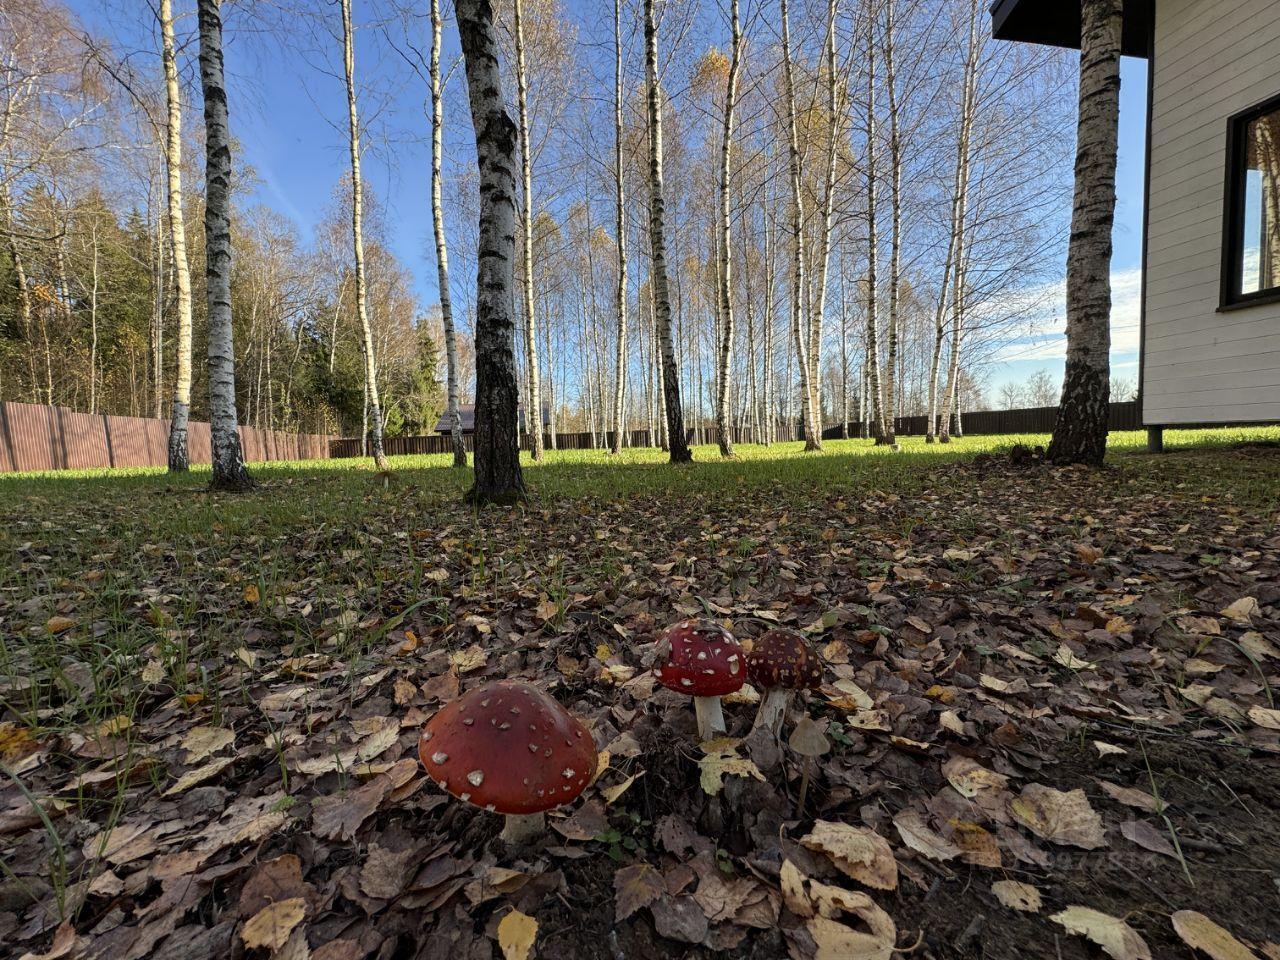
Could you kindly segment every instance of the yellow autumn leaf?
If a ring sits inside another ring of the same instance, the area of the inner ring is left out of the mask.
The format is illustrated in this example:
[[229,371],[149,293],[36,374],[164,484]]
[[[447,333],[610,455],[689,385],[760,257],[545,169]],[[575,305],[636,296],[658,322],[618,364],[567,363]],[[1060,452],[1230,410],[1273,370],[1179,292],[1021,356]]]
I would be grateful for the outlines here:
[[245,586],[243,590],[243,596],[246,603],[251,604],[258,604],[260,601],[260,591],[257,585],[250,583]]
[[1224,928],[1199,912],[1188,910],[1174,912],[1171,919],[1175,932],[1191,949],[1202,951],[1214,960],[1256,960],[1256,955]]
[[246,948],[251,949],[264,948],[270,950],[276,950],[283,946],[296,926],[302,921],[306,910],[305,899],[301,897],[294,897],[272,903],[262,909],[246,922],[240,932]]
[[513,910],[500,921],[497,930],[499,945],[503,952],[504,960],[527,960],[531,953],[536,937],[538,925],[535,919],[517,910]]
[[75,619],[60,615],[56,615],[49,618],[46,622],[46,629],[49,634],[54,635],[60,634],[70,629],[76,625]]

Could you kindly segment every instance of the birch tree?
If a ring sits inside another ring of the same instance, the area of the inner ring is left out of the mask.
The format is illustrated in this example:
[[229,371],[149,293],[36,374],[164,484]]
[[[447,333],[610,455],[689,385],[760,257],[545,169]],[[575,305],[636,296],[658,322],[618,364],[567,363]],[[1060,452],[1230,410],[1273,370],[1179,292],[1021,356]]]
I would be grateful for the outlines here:
[[644,0],[645,26],[645,60],[647,84],[647,105],[649,132],[649,154],[651,281],[655,328],[661,355],[661,385],[665,409],[666,431],[670,462],[676,464],[692,461],[685,430],[678,368],[676,363],[671,333],[671,303],[667,270],[663,165],[662,111],[657,59],[657,25],[654,0]]
[[[939,425],[938,400],[939,369],[945,335],[945,321],[948,290],[953,269],[959,274],[958,255],[963,255],[968,185],[971,131],[976,103],[976,78],[978,62],[978,41],[977,32],[978,0],[968,0],[968,30],[957,138],[956,157],[950,211],[948,242],[935,313],[934,337],[928,380],[928,419],[926,442],[933,443],[938,432],[945,438],[949,437],[951,404],[958,366],[961,327],[955,324],[951,355],[956,363],[949,365],[942,421]],[[953,310],[958,316],[962,307],[953,301]],[[962,283],[956,283],[956,291],[961,291]]]
[[441,184],[441,164],[443,149],[443,106],[440,62],[442,39],[442,20],[439,0],[432,0],[430,10],[432,34],[429,63],[432,117],[431,201],[441,316],[446,356],[447,399],[446,418],[449,425],[454,467],[467,467],[467,456],[463,440],[459,408],[458,355],[456,333],[453,316]]
[[533,245],[533,216],[531,174],[532,166],[527,97],[527,78],[523,21],[523,0],[514,0],[513,14],[516,58],[517,101],[522,192],[521,218],[524,319],[524,345],[527,364],[528,423],[531,442],[531,453],[535,461],[542,459],[544,448],[539,354],[537,340],[532,249]]
[[235,388],[235,361],[231,304],[232,247],[230,231],[231,195],[231,140],[228,124],[228,107],[224,80],[220,0],[198,0],[199,58],[204,107],[206,154],[206,188],[205,225],[208,332],[208,363],[213,489],[244,491],[255,485],[245,466],[238,431]]
[[174,386],[168,447],[168,468],[170,472],[185,472],[189,467],[187,432],[191,395],[192,365],[192,295],[186,245],[181,174],[182,151],[181,142],[181,105],[176,56],[172,0],[160,0],[159,15],[162,37],[162,57],[166,88],[167,124],[165,143],[165,159],[168,182],[168,216],[175,277],[178,332],[176,380]]
[[784,69],[789,168],[791,191],[792,272],[791,279],[791,324],[800,378],[805,434],[805,452],[821,450],[821,428],[817,410],[812,371],[809,361],[808,332],[804,319],[803,301],[806,285],[804,265],[804,198],[797,118],[796,92],[790,33],[788,0],[781,0],[782,49]]
[[1122,22],[1122,0],[1082,0],[1082,19],[1078,125],[1074,199],[1067,268],[1067,353],[1061,401],[1047,457],[1053,462],[1101,465],[1105,456],[1108,428],[1110,376],[1110,265],[1115,204],[1120,76],[1119,68]]
[[354,39],[351,15],[351,0],[340,0],[342,22],[345,78],[347,96],[352,198],[352,241],[357,315],[361,329],[365,384],[365,393],[369,419],[367,432],[362,439],[371,444],[371,452],[376,467],[380,472],[390,469],[383,448],[383,419],[378,386],[375,347],[368,313],[364,242],[362,230],[363,200],[363,185],[360,162],[360,137],[355,82]]
[[475,333],[476,391],[474,449],[475,481],[466,498],[474,505],[517,502],[527,497],[519,459],[518,393],[515,368],[513,300],[515,244],[517,127],[505,110],[491,0],[455,0],[455,11],[464,60],[478,158],[480,207],[478,236]]
[[826,70],[826,106],[830,129],[827,144],[819,241],[818,268],[819,273],[816,310],[811,311],[809,354],[811,383],[820,427],[822,405],[821,370],[822,347],[829,287],[830,262],[832,246],[834,196],[836,181],[836,164],[840,125],[837,118],[840,114],[838,99],[839,84],[836,59],[836,37],[838,6],[836,0],[829,0],[828,4],[825,48]]
[[614,393],[612,422],[613,432],[611,452],[617,454],[621,452],[624,437],[627,376],[627,267],[625,192],[623,157],[623,63],[621,21],[622,0],[614,0],[615,79],[614,96],[614,123],[615,141],[614,162],[617,268],[616,302],[617,326]]
[[877,149],[875,82],[876,78],[875,29],[877,12],[875,2],[871,0],[868,13],[868,24],[866,76],[867,81],[866,148],[867,243],[866,318],[865,340],[870,413],[874,420],[876,445],[887,443],[887,429],[885,424],[879,340],[878,288]]
[[734,115],[741,58],[742,35],[738,0],[731,0],[730,10],[731,30],[731,51],[724,106],[719,172],[718,304],[720,317],[719,374],[717,385],[716,418],[718,442],[721,455],[726,458],[734,456],[730,418],[730,371],[735,331],[731,279],[732,247],[731,228],[730,185]]
[[901,276],[902,188],[902,153],[894,55],[895,33],[895,0],[885,0],[885,24],[883,44],[886,88],[890,125],[889,142],[891,231],[888,320],[888,343],[886,369],[885,409],[883,417],[883,443],[896,447],[896,433],[899,345],[899,300]]

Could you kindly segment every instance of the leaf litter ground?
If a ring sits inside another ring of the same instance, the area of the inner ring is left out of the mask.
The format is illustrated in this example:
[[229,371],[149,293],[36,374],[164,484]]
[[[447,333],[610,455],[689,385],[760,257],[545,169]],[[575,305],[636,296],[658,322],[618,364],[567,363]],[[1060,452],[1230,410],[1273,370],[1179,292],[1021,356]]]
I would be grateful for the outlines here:
[[[387,491],[365,479],[338,523],[323,502],[352,495],[319,475],[276,480],[261,494],[314,503],[314,522],[256,529],[234,519],[206,534],[171,525],[172,538],[134,532],[159,488],[82,505],[60,500],[22,512],[8,534],[14,564],[0,597],[5,715],[0,730],[0,941],[7,956],[57,957],[592,957],[1280,957],[1280,712],[1280,539],[1276,500],[1280,455],[1266,446],[1123,460],[1097,474],[990,456],[931,464],[910,483],[808,489],[750,483],[704,495],[552,498],[525,511],[469,518],[404,474]],[[502,848],[499,818],[449,800],[424,778],[415,757],[417,727],[443,700],[499,675],[532,678],[589,722],[606,767],[583,801],[552,816],[547,839],[523,851]],[[802,761],[768,735],[748,734],[755,706],[748,691],[727,705],[730,739],[700,748],[689,703],[652,683],[652,644],[664,625],[683,616],[714,616],[747,640],[777,625],[804,631],[827,662],[824,687],[796,708],[823,724],[833,749],[817,760],[804,813],[796,811]]]

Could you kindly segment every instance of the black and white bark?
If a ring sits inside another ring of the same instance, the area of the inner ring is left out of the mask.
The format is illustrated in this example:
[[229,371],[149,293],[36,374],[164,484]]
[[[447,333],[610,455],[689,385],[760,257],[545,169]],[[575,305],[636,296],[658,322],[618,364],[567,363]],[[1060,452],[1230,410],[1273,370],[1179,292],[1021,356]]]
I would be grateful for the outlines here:
[[970,177],[972,128],[976,109],[976,80],[979,46],[976,23],[978,15],[977,0],[971,0],[966,73],[958,150],[952,223],[953,227],[954,259],[952,276],[950,349],[946,384],[943,393],[939,430],[940,443],[950,443],[960,373],[960,359],[966,327],[967,279],[968,198]]
[[220,0],[198,0],[199,58],[204,105],[206,156],[206,188],[205,225],[208,332],[208,366],[212,459],[211,488],[241,492],[255,486],[243,461],[236,409],[234,351],[231,301],[232,249],[230,230],[231,196],[231,139],[228,124],[228,106],[224,78]]
[[167,118],[165,145],[170,243],[173,254],[177,317],[176,376],[173,393],[168,448],[168,468],[170,472],[183,472],[189,469],[188,426],[192,377],[192,296],[189,265],[186,247],[181,172],[182,157],[181,98],[177,69],[172,0],[160,0],[159,15],[162,37],[162,57],[166,88]]
[[868,264],[866,287],[866,348],[870,413],[875,422],[872,428],[877,445],[887,442],[884,410],[879,339],[878,283],[878,239],[877,196],[878,178],[875,82],[876,78],[875,34],[876,8],[873,0],[869,5],[866,72],[867,84],[866,145],[867,251]]
[[649,228],[651,247],[651,289],[655,319],[655,330],[660,348],[663,398],[665,408],[667,444],[671,463],[683,463],[693,460],[685,431],[678,368],[675,357],[671,326],[671,304],[667,267],[663,165],[662,109],[657,58],[657,24],[654,0],[644,0],[645,24],[645,55],[649,136],[649,165],[650,207]]
[[532,456],[535,461],[542,459],[544,448],[539,357],[535,305],[532,245],[533,206],[531,172],[532,159],[529,132],[527,93],[527,77],[523,21],[523,0],[514,0],[513,11],[516,63],[517,104],[522,192],[521,218],[524,321],[524,344],[527,368],[528,421]]
[[366,435],[377,470],[386,471],[389,467],[383,448],[383,419],[377,379],[377,367],[374,341],[367,306],[367,288],[363,236],[363,189],[358,111],[355,81],[354,36],[351,15],[351,0],[340,0],[344,54],[344,68],[348,109],[352,202],[352,238],[357,315],[361,328],[366,400],[369,420]]
[[447,391],[446,419],[449,425],[454,467],[467,467],[467,456],[463,439],[459,406],[459,382],[457,338],[453,316],[447,249],[442,198],[443,111],[442,84],[440,64],[442,40],[442,20],[439,0],[431,0],[430,12],[432,31],[429,65],[432,115],[431,203],[442,326],[445,343]]
[[731,284],[732,254],[730,188],[734,118],[741,57],[742,35],[739,11],[739,0],[730,0],[731,52],[724,107],[719,169],[718,278],[718,295],[720,334],[716,410],[717,433],[720,453],[724,457],[733,457],[732,426],[730,420],[730,395],[732,352],[735,333]]
[[627,378],[627,293],[628,271],[626,239],[625,188],[623,157],[623,65],[621,16],[622,0],[614,0],[615,72],[614,103],[615,146],[614,161],[617,267],[616,307],[617,325],[614,395],[612,417],[613,437],[610,451],[615,454],[621,452],[624,437]]
[[781,0],[780,7],[784,72],[791,200],[792,265],[791,288],[791,325],[800,377],[805,434],[805,451],[821,450],[821,428],[818,413],[815,408],[816,394],[813,383],[813,372],[809,360],[808,337],[803,304],[806,285],[804,262],[804,198],[798,128],[794,70],[790,37],[788,0]]
[[841,125],[837,121],[840,111],[836,51],[836,39],[838,8],[837,0],[828,0],[827,25],[825,52],[827,72],[826,105],[830,127],[825,162],[824,182],[817,271],[818,275],[816,309],[810,310],[809,352],[810,382],[814,395],[812,402],[820,423],[822,406],[822,354],[829,289],[830,262],[832,246],[834,200],[836,181],[836,163]]
[[1075,189],[1067,268],[1067,352],[1062,397],[1048,453],[1050,461],[1100,466],[1105,456],[1108,429],[1110,378],[1110,341],[1112,228],[1116,201],[1115,180],[1117,161],[1122,0],[1081,0],[1082,26]]
[[899,343],[899,313],[901,253],[902,189],[902,152],[894,55],[895,31],[895,0],[886,0],[885,25],[883,43],[885,70],[885,84],[888,101],[891,229],[890,269],[889,273],[888,336],[886,367],[884,430],[883,442],[891,446],[896,444]]
[[521,502],[526,496],[519,455],[518,393],[514,347],[514,283],[516,215],[517,128],[505,108],[491,0],[454,0],[457,23],[464,59],[478,157],[480,205],[478,239],[478,267],[475,329],[476,387],[474,450],[475,480],[466,498],[475,505]]

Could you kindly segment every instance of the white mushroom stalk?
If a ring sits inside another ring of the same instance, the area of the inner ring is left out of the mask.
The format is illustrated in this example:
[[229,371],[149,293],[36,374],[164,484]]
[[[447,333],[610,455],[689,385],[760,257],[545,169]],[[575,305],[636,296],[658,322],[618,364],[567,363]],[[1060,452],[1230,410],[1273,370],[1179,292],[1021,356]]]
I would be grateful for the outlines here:
[[514,846],[524,845],[544,835],[546,831],[545,814],[539,811],[538,813],[524,815],[514,814],[505,815],[503,829],[500,836],[505,843]]
[[698,734],[700,742],[712,740],[725,733],[727,729],[725,721],[720,696],[693,697],[696,716]]
[[780,731],[794,695],[794,691],[783,687],[773,687],[764,692],[752,729],[766,728],[776,735]]

